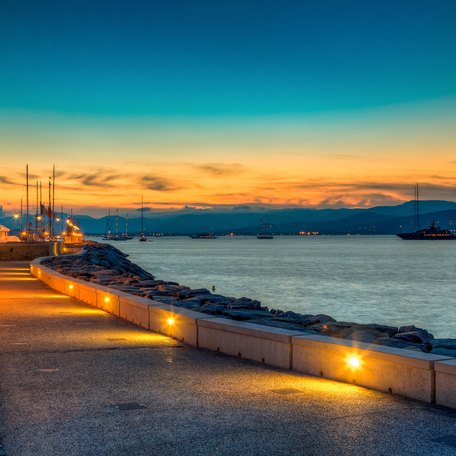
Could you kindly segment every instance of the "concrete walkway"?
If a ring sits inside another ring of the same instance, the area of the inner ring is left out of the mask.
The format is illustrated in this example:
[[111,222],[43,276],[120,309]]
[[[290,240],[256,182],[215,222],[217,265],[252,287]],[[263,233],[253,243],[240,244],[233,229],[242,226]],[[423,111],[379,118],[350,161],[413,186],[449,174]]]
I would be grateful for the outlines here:
[[269,455],[456,455],[456,413],[352,386],[278,370],[184,346],[168,338],[142,330],[128,323],[52,291],[29,274],[27,263],[1,262],[0,267],[0,435],[6,456],[51,455],[129,455]]

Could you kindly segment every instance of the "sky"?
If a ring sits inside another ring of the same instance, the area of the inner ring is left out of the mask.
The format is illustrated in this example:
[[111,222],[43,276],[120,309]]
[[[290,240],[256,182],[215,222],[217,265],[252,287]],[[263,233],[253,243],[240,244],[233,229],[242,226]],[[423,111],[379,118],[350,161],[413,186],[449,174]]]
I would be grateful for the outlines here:
[[198,208],[267,207],[365,207],[396,204],[413,198],[415,182],[421,182],[422,198],[456,200],[456,27],[456,3],[452,0],[317,0],[144,1],[92,0],[40,1],[3,0],[0,4],[0,202],[6,210],[16,210],[25,194],[24,165],[29,164],[32,183],[41,180],[45,186],[54,163],[57,169],[56,204],[83,214],[104,215],[108,208],[137,208],[143,194],[145,205],[159,211],[189,206]]

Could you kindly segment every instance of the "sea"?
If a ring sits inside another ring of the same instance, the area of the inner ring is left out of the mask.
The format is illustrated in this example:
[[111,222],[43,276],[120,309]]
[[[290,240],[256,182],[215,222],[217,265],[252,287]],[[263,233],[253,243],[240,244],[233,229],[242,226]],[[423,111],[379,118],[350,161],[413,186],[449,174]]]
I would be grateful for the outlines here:
[[151,237],[148,242],[140,242],[136,239],[111,243],[129,255],[129,259],[163,280],[175,281],[193,288],[215,289],[215,293],[235,297],[247,297],[259,300],[271,309],[291,310],[303,314],[327,314],[339,321],[386,324],[396,326],[413,325],[427,329],[439,338],[456,338],[456,241],[404,241],[395,236],[277,236],[270,240],[261,240],[250,236],[219,237],[215,239],[192,239],[188,237]]

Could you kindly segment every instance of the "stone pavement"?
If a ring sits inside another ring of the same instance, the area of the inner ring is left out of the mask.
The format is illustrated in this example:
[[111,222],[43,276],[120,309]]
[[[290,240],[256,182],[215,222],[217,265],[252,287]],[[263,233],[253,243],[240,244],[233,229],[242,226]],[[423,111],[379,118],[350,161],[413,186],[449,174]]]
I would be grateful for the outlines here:
[[51,290],[28,273],[28,263],[0,262],[0,446],[0,453],[8,456],[129,455],[259,455],[456,455],[456,412],[442,409],[353,386],[280,370],[182,345],[166,337],[149,332]]

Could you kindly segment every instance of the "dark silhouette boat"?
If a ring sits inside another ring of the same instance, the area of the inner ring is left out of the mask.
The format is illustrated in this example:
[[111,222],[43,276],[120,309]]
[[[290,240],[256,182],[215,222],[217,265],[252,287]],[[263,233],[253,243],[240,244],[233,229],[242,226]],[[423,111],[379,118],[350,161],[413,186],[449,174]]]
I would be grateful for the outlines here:
[[409,233],[398,233],[397,236],[405,240],[456,240],[456,235],[452,232],[448,230],[442,228],[437,225],[435,219],[431,225],[427,228],[419,230]]
[[274,237],[271,233],[272,225],[268,220],[267,216],[265,216],[260,225],[260,230],[258,235],[257,233],[257,239],[261,239],[264,240],[269,239],[273,239]]
[[210,233],[203,233],[191,235],[189,236],[193,239],[216,239],[217,237],[212,232]]
[[147,238],[144,233],[144,211],[143,196],[141,196],[141,232],[139,237],[139,241],[142,242],[146,242],[147,240]]
[[397,236],[404,240],[456,240],[456,235],[452,232],[450,230],[444,229],[437,225],[436,220],[434,220],[428,228],[423,229],[419,229],[420,225],[419,197],[419,186],[417,182],[415,189],[415,223],[416,231],[412,232],[404,233],[396,233]]

